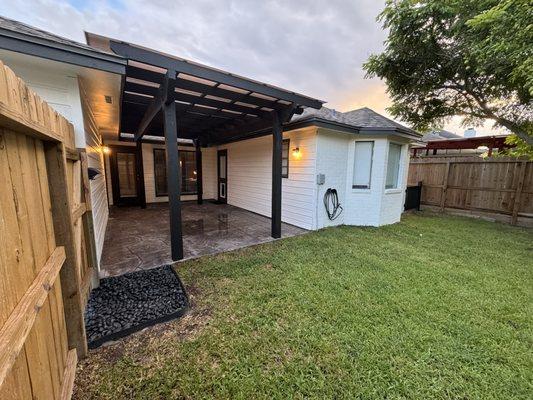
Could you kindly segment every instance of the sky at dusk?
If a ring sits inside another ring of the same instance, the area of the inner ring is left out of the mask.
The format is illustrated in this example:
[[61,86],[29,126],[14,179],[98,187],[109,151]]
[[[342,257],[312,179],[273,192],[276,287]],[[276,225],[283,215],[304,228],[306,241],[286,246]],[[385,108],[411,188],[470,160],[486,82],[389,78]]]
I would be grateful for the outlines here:
[[[94,1],[72,0],[3,0],[0,5],[0,14],[68,38],[85,43],[84,30],[138,44],[302,93],[327,101],[327,107],[345,111],[366,106],[386,115],[386,107],[390,105],[385,84],[377,79],[365,79],[362,65],[369,55],[380,51],[387,36],[375,19],[384,6],[384,0],[200,0],[150,1],[130,0]],[[444,127],[460,135],[465,129],[456,118]],[[496,133],[489,122],[476,130],[483,134]]]

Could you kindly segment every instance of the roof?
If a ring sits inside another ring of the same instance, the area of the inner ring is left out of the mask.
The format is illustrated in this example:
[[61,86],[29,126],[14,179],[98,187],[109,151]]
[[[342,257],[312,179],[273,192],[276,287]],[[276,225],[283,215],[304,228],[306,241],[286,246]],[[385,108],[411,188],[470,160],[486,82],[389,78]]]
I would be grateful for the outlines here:
[[119,74],[124,73],[126,61],[121,57],[63,37],[51,33],[5,17],[0,16],[0,49],[4,49],[48,59]]
[[463,137],[452,132],[444,130],[434,130],[428,133],[427,133],[423,136],[421,140],[425,142],[437,140],[448,139],[458,139],[463,138]]
[[362,108],[346,112],[342,112],[324,107],[317,110],[311,109],[307,109],[300,115],[295,115],[287,126],[288,127],[308,125],[321,125],[328,128],[339,130],[339,129],[353,133],[361,134],[382,133],[384,132],[394,134],[407,136],[415,138],[422,136],[417,132],[394,121],[378,113],[367,107]]

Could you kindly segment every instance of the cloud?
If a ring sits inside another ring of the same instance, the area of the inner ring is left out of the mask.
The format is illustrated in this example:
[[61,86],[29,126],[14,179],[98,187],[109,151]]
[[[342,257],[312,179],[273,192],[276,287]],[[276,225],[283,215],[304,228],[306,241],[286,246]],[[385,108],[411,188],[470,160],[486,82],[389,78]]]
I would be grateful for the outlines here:
[[381,51],[386,34],[375,20],[384,5],[384,1],[368,0],[302,0],[298,1],[276,0],[255,1],[245,0],[186,0],[168,1],[116,0],[110,1],[56,0],[3,0],[0,14],[84,43],[84,30],[139,44],[309,95],[327,101],[327,106],[345,111],[366,105],[382,113],[390,103],[383,83],[377,79],[365,80],[362,65],[369,55]]

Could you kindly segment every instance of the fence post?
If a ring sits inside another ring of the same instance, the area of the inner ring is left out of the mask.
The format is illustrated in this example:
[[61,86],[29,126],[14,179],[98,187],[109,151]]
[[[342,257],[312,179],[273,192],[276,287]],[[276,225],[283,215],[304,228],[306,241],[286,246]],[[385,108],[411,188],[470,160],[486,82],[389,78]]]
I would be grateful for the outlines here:
[[57,246],[65,246],[66,259],[60,274],[68,342],[68,348],[76,348],[78,356],[82,359],[87,353],[87,347],[83,313],[83,308],[80,288],[81,283],[78,271],[76,246],[74,237],[73,222],[70,195],[68,188],[66,151],[63,143],[44,142],[46,163],[50,190],[53,223]]
[[450,168],[451,163],[449,160],[446,164],[443,186],[442,185],[441,203],[440,205],[441,211],[444,211],[445,205],[446,195],[448,187],[448,183]]
[[85,149],[78,149],[81,163],[81,172],[83,188],[83,200],[86,205],[86,211],[82,217],[83,221],[84,236],[86,245],[88,261],[91,269],[92,269],[91,284],[92,288],[95,288],[99,286],[98,266],[97,257],[92,209],[92,203],[88,173],[88,163],[87,154]]
[[513,208],[511,222],[512,225],[516,225],[520,206],[520,200],[522,192],[525,176],[527,165],[527,161],[522,161],[520,164],[520,169],[521,167],[519,178],[515,192],[513,204]]

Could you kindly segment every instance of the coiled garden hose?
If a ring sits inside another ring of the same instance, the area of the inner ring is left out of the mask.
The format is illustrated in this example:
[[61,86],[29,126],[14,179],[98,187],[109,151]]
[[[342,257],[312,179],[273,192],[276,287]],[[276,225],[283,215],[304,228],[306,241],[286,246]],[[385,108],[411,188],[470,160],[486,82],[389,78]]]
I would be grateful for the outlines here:
[[338,197],[338,192],[334,189],[328,188],[324,195],[324,204],[329,220],[333,221],[338,218],[342,214],[343,208],[339,202]]

